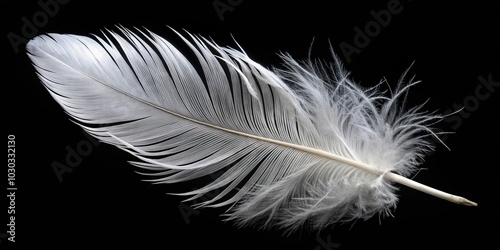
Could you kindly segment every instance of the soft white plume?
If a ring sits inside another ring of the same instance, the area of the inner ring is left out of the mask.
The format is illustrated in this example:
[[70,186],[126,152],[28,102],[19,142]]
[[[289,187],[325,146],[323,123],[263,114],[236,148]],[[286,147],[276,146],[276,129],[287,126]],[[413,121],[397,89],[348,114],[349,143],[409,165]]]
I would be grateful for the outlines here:
[[[419,107],[404,110],[405,96],[409,87],[416,83],[411,79],[406,82],[403,76],[394,91],[380,91],[381,84],[365,89],[353,82],[333,53],[334,63],[327,64],[312,60],[300,62],[283,53],[284,68],[270,70],[250,59],[243,51],[219,46],[211,41],[188,33],[188,38],[181,37],[191,55],[191,61],[168,41],[148,31],[121,29],[121,33],[107,32],[101,37],[51,34],[38,36],[27,44],[28,53],[42,82],[52,96],[79,125],[98,139],[117,146],[136,156],[140,161],[133,164],[150,172],[158,183],[173,183],[191,180],[220,171],[222,175],[202,188],[183,194],[195,199],[217,188],[220,193],[200,206],[228,206],[227,216],[241,225],[257,225],[265,228],[276,226],[289,230],[295,230],[305,223],[318,230],[335,222],[369,218],[378,213],[388,215],[397,202],[394,186],[383,177],[383,173],[391,172],[406,176],[413,172],[430,146],[425,137],[433,134],[428,125],[437,120],[438,116],[421,112]],[[370,166],[374,171],[360,169],[331,155]]]

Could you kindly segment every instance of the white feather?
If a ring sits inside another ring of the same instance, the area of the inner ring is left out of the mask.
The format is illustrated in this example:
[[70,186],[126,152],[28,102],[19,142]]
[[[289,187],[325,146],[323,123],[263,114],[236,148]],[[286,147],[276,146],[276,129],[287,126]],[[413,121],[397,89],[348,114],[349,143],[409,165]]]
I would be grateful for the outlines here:
[[[191,61],[169,42],[153,33],[121,29],[121,34],[108,32],[102,37],[50,34],[36,37],[28,43],[27,50],[42,82],[52,96],[79,125],[98,139],[126,150],[142,161],[132,163],[153,173],[158,183],[173,183],[191,180],[223,170],[223,174],[214,181],[195,191],[184,193],[194,199],[216,189],[220,190],[219,195],[199,205],[204,206],[229,206],[227,215],[241,225],[258,225],[265,228],[276,226],[293,231],[306,222],[313,228],[320,229],[335,222],[369,218],[375,214],[388,215],[397,202],[394,186],[382,176],[386,173],[392,172],[406,176],[413,172],[424,154],[431,147],[423,138],[433,133],[427,126],[440,117],[420,112],[418,107],[406,111],[402,109],[405,93],[414,82],[404,83],[403,77],[394,93],[379,92],[379,85],[366,90],[351,81],[336,57],[331,65],[310,61],[299,63],[286,54],[282,55],[285,65],[284,69],[267,69],[252,60],[242,51],[221,47],[201,37],[188,34],[189,40],[179,35],[196,59]],[[371,166],[372,172],[357,168],[355,164]]]

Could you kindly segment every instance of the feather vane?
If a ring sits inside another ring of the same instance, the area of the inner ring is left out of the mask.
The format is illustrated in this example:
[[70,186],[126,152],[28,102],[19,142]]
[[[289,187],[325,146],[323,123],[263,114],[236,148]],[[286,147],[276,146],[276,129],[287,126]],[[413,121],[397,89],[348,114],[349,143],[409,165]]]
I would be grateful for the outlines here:
[[227,217],[241,225],[258,225],[265,228],[276,226],[292,231],[306,223],[317,230],[336,222],[370,218],[377,213],[387,215],[395,207],[397,200],[395,182],[404,184],[438,196],[447,194],[436,194],[404,177],[414,172],[431,146],[425,137],[434,135],[429,126],[441,117],[423,112],[420,107],[404,110],[404,99],[409,88],[418,82],[402,77],[396,89],[388,94],[380,90],[380,85],[365,90],[351,80],[334,54],[334,63],[328,64],[313,61],[299,62],[287,54],[281,54],[285,67],[281,69],[268,69],[249,58],[242,49],[222,47],[204,38],[187,33],[187,38],[177,33],[187,50],[196,60],[190,59],[169,41],[149,31],[122,29],[118,33],[109,31],[102,36],[93,37],[53,34],[38,36],[28,43],[27,50],[40,79],[51,95],[72,118],[89,133],[99,139],[129,152],[141,160],[133,164],[149,172],[157,183],[172,183],[189,181],[218,172],[223,172],[218,178],[199,189],[181,194],[193,200],[218,188],[220,194],[198,205],[217,207],[228,206]]

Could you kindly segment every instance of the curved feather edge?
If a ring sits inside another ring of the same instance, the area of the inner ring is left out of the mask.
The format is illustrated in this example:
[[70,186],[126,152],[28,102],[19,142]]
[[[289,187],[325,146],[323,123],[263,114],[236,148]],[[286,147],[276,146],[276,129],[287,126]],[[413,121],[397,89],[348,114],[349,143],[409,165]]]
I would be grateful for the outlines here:
[[[212,41],[187,33],[187,38],[176,32],[183,42],[190,59],[170,42],[147,30],[132,31],[121,27],[119,32],[105,31],[102,36],[87,37],[83,36],[51,34],[36,37],[28,43],[27,50],[40,79],[51,95],[74,120],[94,137],[128,151],[142,161],[132,163],[153,175],[155,183],[174,183],[192,180],[218,172],[223,173],[210,183],[199,189],[180,194],[194,200],[214,190],[219,190],[218,195],[198,205],[216,207],[229,206],[226,216],[241,226],[278,227],[291,232],[306,224],[315,229],[321,229],[334,223],[369,218],[376,214],[389,215],[397,202],[396,188],[381,176],[390,171],[405,176],[414,172],[426,153],[433,148],[426,137],[435,135],[429,126],[442,118],[437,115],[421,111],[421,106],[405,109],[404,104],[409,88],[417,83],[413,78],[407,81],[403,75],[394,91],[381,91],[383,82],[366,89],[353,82],[332,51],[333,64],[310,60],[299,62],[287,54],[281,54],[284,67],[268,69],[249,58],[244,51],[218,45]],[[376,174],[354,168],[348,164],[315,154],[301,148],[317,150],[369,165],[382,174]]]

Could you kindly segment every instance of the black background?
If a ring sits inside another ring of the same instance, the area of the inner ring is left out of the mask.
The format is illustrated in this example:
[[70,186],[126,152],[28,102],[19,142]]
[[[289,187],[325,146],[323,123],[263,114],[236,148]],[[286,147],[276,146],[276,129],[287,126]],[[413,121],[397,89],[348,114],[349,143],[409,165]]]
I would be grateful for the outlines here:
[[[414,1],[400,1],[402,11],[392,18],[346,66],[355,80],[368,87],[378,83],[384,76],[393,86],[403,71],[416,61],[410,72],[423,82],[410,91],[409,105],[416,105],[429,99],[425,109],[443,112],[455,110],[466,102],[468,118],[457,115],[436,125],[440,130],[453,132],[445,141],[451,151],[439,145],[434,153],[428,156],[415,180],[445,191],[463,196],[479,203],[478,207],[463,207],[402,187],[398,192],[401,198],[393,217],[357,222],[353,225],[337,225],[321,232],[312,232],[305,229],[287,236],[278,231],[261,231],[251,228],[239,229],[219,219],[222,209],[204,209],[190,216],[187,224],[179,208],[182,197],[166,195],[187,186],[150,185],[126,162],[134,158],[111,146],[102,144],[95,146],[70,173],[65,173],[61,183],[50,165],[56,161],[64,164],[68,146],[74,149],[87,138],[79,127],[72,123],[39,82],[21,44],[17,54],[8,37],[14,34],[23,36],[23,17],[30,20],[44,9],[35,1],[17,1],[16,4],[3,4],[2,11],[4,31],[3,45],[4,75],[4,135],[15,134],[16,141],[16,243],[12,244],[1,237],[0,249],[10,246],[32,246],[65,249],[106,246],[115,248],[133,246],[150,249],[355,249],[368,246],[388,249],[445,247],[450,248],[494,249],[499,247],[500,228],[497,203],[499,196],[498,159],[500,135],[498,116],[500,88],[495,87],[489,97],[474,103],[479,75],[500,82],[499,52],[500,38],[499,4],[492,1],[433,3]],[[343,42],[354,45],[354,27],[364,28],[373,18],[369,11],[386,10],[388,1],[371,1],[365,4],[358,1],[294,1],[217,1],[235,5],[220,20],[212,1],[122,1],[118,4],[106,4],[102,1],[86,1],[72,0],[59,6],[47,20],[39,19],[31,35],[49,32],[82,34],[99,33],[104,28],[113,28],[117,23],[127,27],[145,27],[167,38],[175,36],[166,26],[213,38],[220,45],[235,46],[231,34],[253,59],[266,66],[279,65],[278,51],[287,51],[297,59],[306,58],[311,41],[315,38],[311,56],[331,60],[328,50],[329,42],[344,61],[339,45]],[[0,225],[8,224],[7,203],[3,196],[0,211]],[[0,226],[0,236],[5,237],[6,226]],[[2,178],[7,179],[6,166]]]

